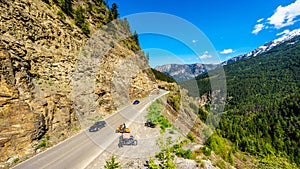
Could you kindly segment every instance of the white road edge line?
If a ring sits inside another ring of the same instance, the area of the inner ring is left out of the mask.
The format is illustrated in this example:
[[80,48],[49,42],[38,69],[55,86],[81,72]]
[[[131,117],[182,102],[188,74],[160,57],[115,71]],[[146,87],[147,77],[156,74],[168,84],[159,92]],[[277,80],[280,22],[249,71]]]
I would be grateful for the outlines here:
[[[161,97],[169,93],[169,91],[167,91],[167,92],[154,98],[154,99],[145,105],[134,118],[135,120],[142,111],[143,112],[147,107],[148,107],[155,101]],[[83,167],[85,168],[89,166],[97,157],[105,151],[105,149],[102,149],[96,156],[96,157],[91,158],[91,160]],[[130,126],[133,122],[134,120],[130,120],[129,124],[127,125]],[[112,140],[109,144],[108,146],[109,146],[116,140]]]
[[[35,155],[24,161],[23,161],[15,166],[13,167],[12,168],[12,169],[17,167],[21,165],[29,160],[34,158],[45,153],[51,149],[60,145],[73,138],[77,136],[83,132],[85,132],[89,127],[86,128],[81,130],[81,131],[74,135],[56,144],[51,147],[49,147],[45,150]],[[125,106],[113,113],[108,115],[108,116],[102,119],[103,120],[105,120],[118,113],[128,107],[132,105],[128,105],[126,106]],[[164,95],[165,95],[170,92],[168,90],[167,92],[161,95],[157,96],[154,100],[156,100]],[[89,164],[103,152],[105,150],[101,150],[103,151],[97,155],[92,161],[87,164]],[[145,108],[149,103],[145,105],[143,109],[145,109]],[[152,100],[151,104],[153,102]],[[86,168],[86,167],[87,166],[83,167]]]

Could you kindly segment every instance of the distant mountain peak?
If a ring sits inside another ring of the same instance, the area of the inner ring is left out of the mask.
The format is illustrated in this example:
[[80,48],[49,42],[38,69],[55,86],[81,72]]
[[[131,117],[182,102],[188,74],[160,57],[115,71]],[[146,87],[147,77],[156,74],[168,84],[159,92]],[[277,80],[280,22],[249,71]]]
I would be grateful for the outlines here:
[[197,63],[193,64],[168,64],[160,66],[156,66],[155,69],[156,70],[162,72],[171,76],[178,82],[190,79],[195,77],[202,73],[212,70],[220,66],[219,64],[206,64]]
[[[245,54],[234,57],[225,61],[220,64],[203,64],[199,63],[191,64],[168,64],[160,66],[156,66],[155,69],[171,76],[178,82],[186,80],[191,79],[201,74],[214,69],[220,66],[228,65],[228,64],[244,59],[249,59],[253,57],[255,57],[264,53],[283,43],[288,41],[292,39],[297,36],[300,36],[300,28],[290,31],[285,31],[284,34],[277,34],[282,36],[281,37],[276,39],[261,46],[260,46],[254,50]],[[289,44],[293,44],[297,42],[295,42],[289,42]]]
[[274,40],[270,42],[266,43],[262,46],[259,47],[252,51],[245,54],[234,57],[225,61],[221,63],[222,66],[235,62],[239,60],[247,58],[248,59],[254,57],[255,57],[266,52],[283,43],[294,38],[295,37],[300,35],[300,28],[292,31],[289,31],[283,35],[281,37]]
[[296,29],[285,34],[281,37],[274,40],[272,41],[277,42],[284,42],[293,38],[296,36],[299,36],[300,34],[300,28],[298,29]]

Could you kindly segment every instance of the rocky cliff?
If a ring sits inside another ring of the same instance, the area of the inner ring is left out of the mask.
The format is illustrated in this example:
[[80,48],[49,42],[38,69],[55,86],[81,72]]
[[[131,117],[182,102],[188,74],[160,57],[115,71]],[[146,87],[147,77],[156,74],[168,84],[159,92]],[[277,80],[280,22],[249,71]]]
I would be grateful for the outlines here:
[[[85,14],[90,26],[91,33],[87,34],[74,24],[74,18],[61,13],[59,6],[52,1],[48,4],[38,0],[0,0],[0,7],[0,63],[1,72],[0,91],[0,166],[6,166],[31,156],[44,147],[51,146],[77,132],[80,127],[86,127],[80,123],[81,113],[94,117],[101,117],[113,111],[134,99],[143,97],[156,88],[155,79],[149,69],[148,62],[143,53],[134,52],[123,42],[128,42],[131,35],[125,21],[118,21],[108,26],[103,26],[102,30],[98,30],[99,24],[92,13],[85,9]],[[85,3],[74,2],[73,7],[81,5],[86,9]],[[97,118],[88,120],[86,125],[93,123]],[[96,10],[97,5],[92,0],[87,2],[93,5]],[[102,13],[102,18],[106,15]],[[113,26],[114,31],[110,31]]]

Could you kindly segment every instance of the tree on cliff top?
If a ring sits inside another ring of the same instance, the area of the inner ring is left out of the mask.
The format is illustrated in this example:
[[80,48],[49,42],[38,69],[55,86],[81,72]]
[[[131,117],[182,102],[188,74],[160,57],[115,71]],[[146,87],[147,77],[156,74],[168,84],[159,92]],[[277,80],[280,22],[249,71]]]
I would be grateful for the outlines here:
[[118,7],[116,3],[113,3],[111,8],[110,11],[109,20],[113,20],[118,18],[119,16]]
[[72,1],[74,0],[59,0],[59,5],[61,8],[68,16],[72,16],[72,11],[73,13],[72,6]]

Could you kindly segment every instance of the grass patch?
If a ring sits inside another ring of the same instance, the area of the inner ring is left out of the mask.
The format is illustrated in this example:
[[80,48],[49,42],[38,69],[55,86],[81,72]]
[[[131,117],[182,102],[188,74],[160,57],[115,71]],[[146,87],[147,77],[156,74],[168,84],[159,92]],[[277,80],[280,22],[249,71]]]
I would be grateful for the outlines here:
[[59,10],[57,13],[57,14],[61,20],[65,20],[66,18],[66,17],[63,12],[64,11]]
[[80,131],[81,128],[79,127],[73,127],[73,130],[76,131]]
[[231,146],[231,145],[228,141],[228,140],[221,137],[216,134],[214,134],[207,140],[206,145],[218,155],[220,155],[225,161],[230,163],[230,164],[234,165],[234,160],[233,153],[235,152],[235,148]]
[[169,122],[161,113],[162,109],[162,105],[158,102],[160,101],[156,101],[150,105],[147,116],[146,117],[147,119],[151,119],[155,124],[159,124],[162,131],[163,133],[167,127],[168,128],[172,127],[172,124],[170,123]]
[[194,134],[190,132],[187,134],[187,138],[192,142],[195,142],[196,140],[196,138]]
[[47,144],[45,140],[41,140],[43,141],[38,145],[35,147],[35,151],[36,151],[41,148],[44,147],[46,147]]
[[226,163],[222,160],[217,160],[215,164],[216,166],[223,169],[224,168],[226,168]]
[[297,169],[298,167],[295,163],[291,163],[290,161],[285,158],[281,157],[277,157],[272,155],[268,156],[267,156],[259,160],[258,167],[259,168],[263,168],[267,169],[271,168],[284,169]]
[[50,136],[46,135],[44,135],[41,140],[40,144],[39,144],[35,147],[35,151],[36,151],[41,148],[44,147],[46,147],[48,144],[48,142],[50,138]]
[[16,158],[12,161],[15,163],[16,163],[21,159],[17,158]]
[[[95,122],[103,119],[103,115],[99,114],[101,115],[97,115],[93,117],[88,118],[86,119],[94,122]],[[109,113],[110,115],[110,112]]]
[[204,155],[209,156],[211,155],[211,149],[205,146],[203,146],[202,149]]

